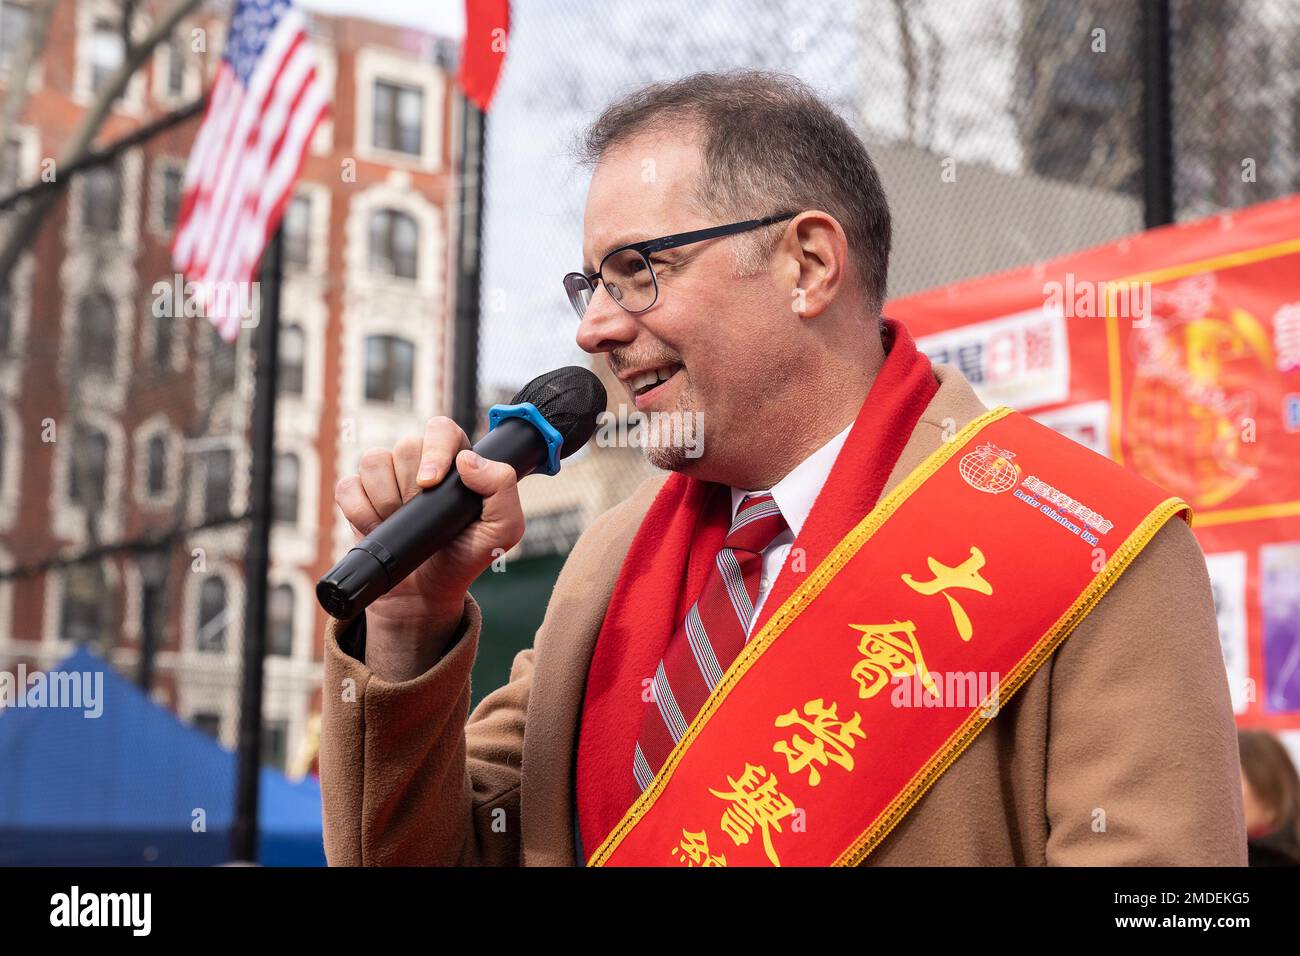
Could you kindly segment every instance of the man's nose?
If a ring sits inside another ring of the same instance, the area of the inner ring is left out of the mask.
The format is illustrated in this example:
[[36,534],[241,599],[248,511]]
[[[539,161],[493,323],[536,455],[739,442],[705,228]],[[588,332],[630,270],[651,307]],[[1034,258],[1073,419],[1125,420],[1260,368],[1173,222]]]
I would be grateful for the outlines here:
[[576,335],[577,344],[585,351],[594,354],[607,351],[630,342],[635,338],[637,328],[635,318],[612,299],[603,282],[599,282],[596,289],[583,314]]

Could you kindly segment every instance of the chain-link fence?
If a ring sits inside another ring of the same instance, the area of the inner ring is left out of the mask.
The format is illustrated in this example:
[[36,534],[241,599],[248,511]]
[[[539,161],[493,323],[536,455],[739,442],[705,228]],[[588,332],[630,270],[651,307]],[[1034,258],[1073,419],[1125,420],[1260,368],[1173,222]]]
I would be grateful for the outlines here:
[[[641,85],[710,69],[756,67],[795,73],[838,108],[868,144],[890,198],[895,228],[889,292],[894,296],[1058,256],[1140,230],[1148,219],[1147,180],[1159,147],[1143,124],[1152,60],[1142,12],[1167,11],[1170,177],[1175,218],[1190,219],[1288,194],[1300,187],[1300,0],[1134,2],[1130,0],[865,0],[812,4],[787,0],[552,0],[515,4],[504,73],[487,120],[478,394],[481,409],[509,398],[532,376],[564,364],[606,367],[575,345],[576,319],[559,282],[579,262],[587,172],[572,159],[573,140],[610,100]],[[54,170],[28,124],[0,152],[0,240],[20,252],[0,293],[0,623],[0,673],[50,668],[84,645],[191,726],[233,750],[238,739],[254,387],[251,333],[227,346],[202,316],[189,315],[168,255],[183,169],[199,120],[191,114],[137,134],[78,170]],[[322,437],[321,452],[277,462],[274,509],[299,516],[291,561],[308,570],[349,543],[328,500],[333,479],[351,473],[362,449],[420,426],[397,411],[381,415],[370,399],[446,413],[443,379],[458,373],[437,323],[417,330],[429,361],[401,376],[370,373],[415,362],[413,348],[398,355],[390,333],[364,338],[365,361],[337,355],[351,339],[325,336],[327,309],[352,314],[358,306],[338,268],[343,218],[328,209],[339,174],[332,156],[311,160],[287,221],[279,388],[303,396],[287,419]],[[565,480],[522,483],[528,528],[512,573],[476,583],[487,629],[473,683],[476,700],[503,681],[515,649],[530,644],[563,555],[586,525],[652,472],[639,449],[593,444],[565,463]],[[276,547],[272,542],[264,757],[274,766],[295,770],[319,692],[319,617],[307,591],[274,580]],[[376,298],[368,307],[398,320],[441,299]],[[400,402],[399,378],[434,399]],[[439,221],[452,251],[459,219]],[[465,264],[448,255],[448,285]],[[624,397],[606,375],[614,411]],[[410,178],[383,170],[387,188]],[[434,196],[440,180],[416,184]],[[449,79],[455,64],[434,60]]]
[[[134,683],[140,702],[152,700],[232,751],[238,739],[245,604],[244,562],[249,538],[249,427],[252,390],[251,334],[228,345],[196,310],[170,263],[169,246],[180,203],[182,173],[199,118],[193,107],[136,131],[69,170],[60,170],[20,133],[5,152],[3,242],[19,252],[0,299],[1,484],[3,495],[0,655],[0,670],[16,676],[64,666],[88,674],[103,662]],[[26,740],[31,771],[46,776],[76,772],[85,741],[48,734],[44,716],[15,706],[4,715],[6,733]],[[161,780],[158,785],[205,793],[215,829],[225,819],[225,846],[192,842],[198,855],[229,852],[229,818],[235,807],[234,778],[224,760],[190,760],[181,752],[173,754],[180,775],[212,773],[213,780]],[[55,821],[75,820],[87,804],[112,796],[70,786],[48,789],[57,805],[9,809]],[[127,753],[149,710],[117,699],[100,719],[125,722],[115,737]],[[287,653],[291,624],[273,591],[268,638],[269,653]],[[273,765],[287,765],[285,728],[271,720],[263,731],[264,755]],[[79,860],[95,856],[93,836],[86,839]],[[179,846],[169,862],[191,861]]]
[[[1159,192],[1174,219],[1185,220],[1274,198],[1300,189],[1299,0],[862,0],[811,4],[789,0],[555,1],[514,5],[503,74],[486,121],[480,329],[477,370],[480,407],[507,400],[529,377],[563,364],[585,365],[604,375],[613,414],[629,411],[622,386],[606,374],[606,360],[578,349],[576,320],[560,282],[581,260],[583,211],[590,173],[574,161],[575,140],[610,101],[640,86],[707,70],[762,67],[801,77],[842,113],[867,143],[894,212],[889,291],[891,298],[1060,256],[1132,234],[1161,219]],[[566,465],[564,481],[531,480],[520,485],[529,525],[518,554],[564,554],[584,527],[653,472],[639,448],[602,446],[595,440]],[[508,601],[484,611],[487,628],[504,613],[521,619],[482,644],[493,666],[475,674],[476,697],[505,678],[513,651],[529,644],[544,609]]]
[[[573,139],[609,101],[641,85],[704,70],[750,67],[784,71],[806,80],[844,115],[869,146],[894,211],[894,238],[889,287],[893,297],[1050,258],[1140,231],[1146,222],[1143,183],[1154,146],[1143,136],[1144,70],[1151,55],[1142,12],[1164,13],[1171,65],[1172,188],[1177,219],[1192,218],[1285,195],[1298,189],[1300,4],[1293,0],[1175,0],[1167,5],[1125,0],[855,0],[827,5],[778,0],[666,0],[653,4],[559,0],[547,4],[516,4],[502,82],[488,117],[480,392],[486,405],[508,394],[534,370],[592,360],[574,344],[575,320],[559,282],[579,262],[587,175],[570,158]],[[589,500],[601,503],[607,485],[621,489],[645,471],[635,457],[618,457],[593,472]]]

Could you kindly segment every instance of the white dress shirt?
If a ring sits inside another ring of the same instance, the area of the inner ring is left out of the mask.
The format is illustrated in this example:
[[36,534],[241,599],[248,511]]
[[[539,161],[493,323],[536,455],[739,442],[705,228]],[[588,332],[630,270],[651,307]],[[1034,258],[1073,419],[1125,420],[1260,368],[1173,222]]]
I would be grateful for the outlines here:
[[762,568],[754,616],[750,622],[747,634],[751,632],[762,606],[811,510],[851,429],[850,425],[809,456],[765,493],[731,487],[731,514],[733,523],[737,511],[746,495],[768,493],[772,495],[788,526],[762,553]]

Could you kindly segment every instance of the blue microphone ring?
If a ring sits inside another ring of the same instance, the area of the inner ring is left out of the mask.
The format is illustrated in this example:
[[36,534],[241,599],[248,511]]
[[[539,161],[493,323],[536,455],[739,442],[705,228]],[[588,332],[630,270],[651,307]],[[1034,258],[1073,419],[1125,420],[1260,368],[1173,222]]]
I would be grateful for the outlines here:
[[542,473],[552,477],[560,471],[560,456],[563,443],[563,439],[559,432],[547,421],[533,403],[526,402],[513,405],[496,404],[489,409],[489,432],[496,428],[501,422],[513,418],[522,418],[531,423],[543,436],[547,444],[548,452],[547,460],[538,470]]

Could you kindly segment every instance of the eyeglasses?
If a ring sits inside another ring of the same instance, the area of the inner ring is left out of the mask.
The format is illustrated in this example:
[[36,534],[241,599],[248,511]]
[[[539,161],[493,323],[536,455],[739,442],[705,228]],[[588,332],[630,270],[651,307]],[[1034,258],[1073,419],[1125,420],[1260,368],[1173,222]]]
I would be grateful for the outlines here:
[[603,282],[612,299],[631,314],[646,311],[658,300],[659,288],[649,256],[658,252],[714,238],[738,234],[792,218],[798,213],[791,211],[763,218],[722,225],[625,245],[610,252],[603,258],[597,271],[589,276],[581,272],[571,272],[564,277],[563,283],[570,302],[581,319],[596,289],[596,280]]

